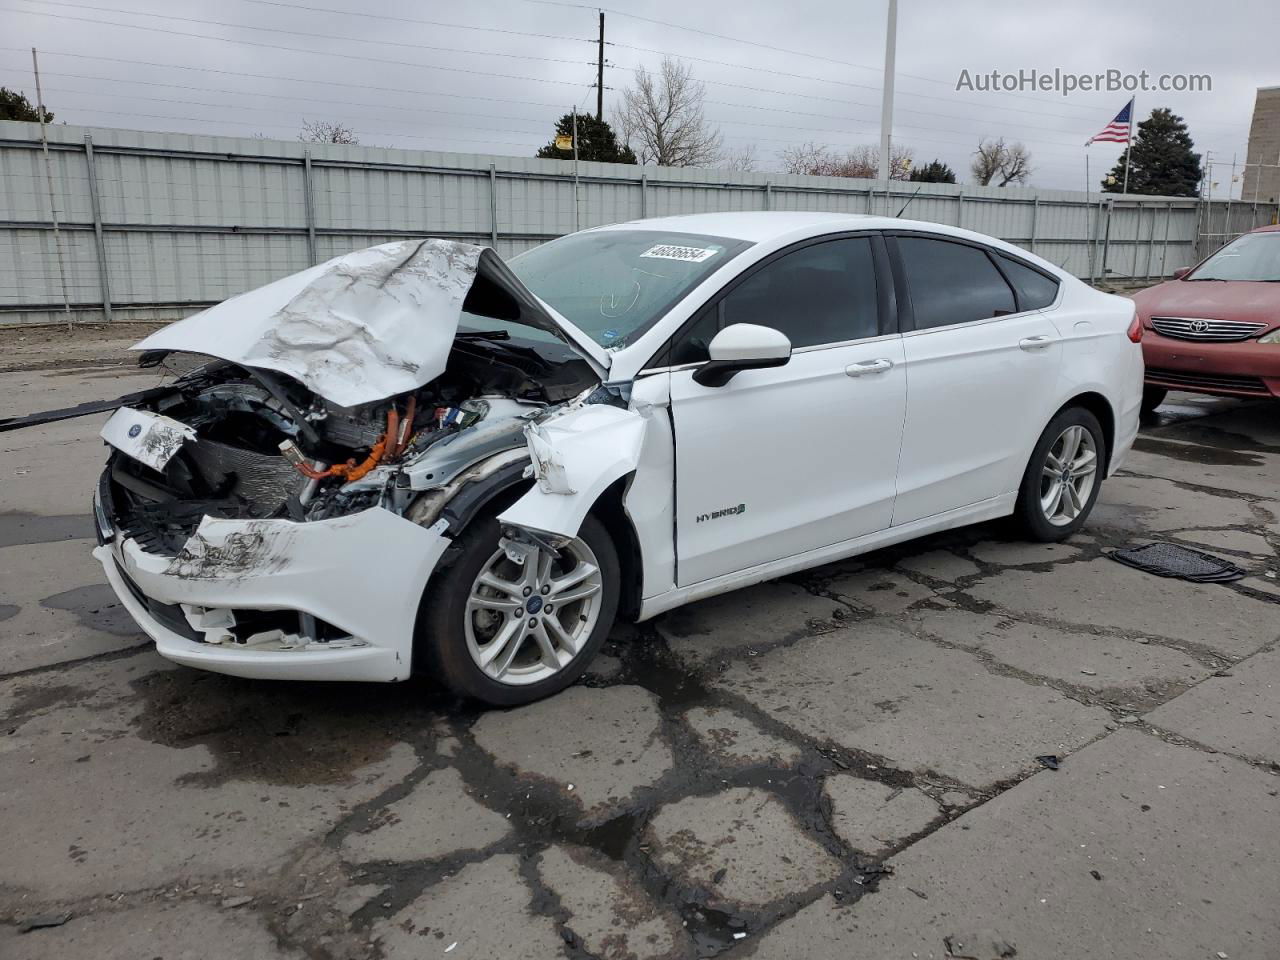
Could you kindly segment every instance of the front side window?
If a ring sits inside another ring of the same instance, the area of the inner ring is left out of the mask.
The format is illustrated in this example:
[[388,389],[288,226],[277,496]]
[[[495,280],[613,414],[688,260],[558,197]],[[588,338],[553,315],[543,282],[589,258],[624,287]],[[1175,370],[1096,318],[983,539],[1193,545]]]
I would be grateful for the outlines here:
[[677,365],[708,360],[708,344],[718,330],[735,323],[748,323],[771,327],[787,335],[794,349],[873,337],[879,333],[879,315],[875,265],[871,237],[848,237],[808,245],[765,264],[700,313],[684,331],[673,346],[670,362]]
[[[620,348],[637,339],[695,286],[751,244],[744,241],[698,234],[639,229],[587,231],[559,238],[522,253],[509,261],[510,268],[526,287],[603,347]],[[502,326],[501,322],[464,314],[462,322],[466,328],[484,329]]]
[[1191,281],[1243,281],[1280,282],[1280,232],[1264,232],[1243,235],[1221,249],[1185,278]]
[[1014,312],[1016,308],[1012,290],[983,250],[974,246],[931,238],[902,236],[897,242],[910,295],[916,329],[925,329],[976,321]]

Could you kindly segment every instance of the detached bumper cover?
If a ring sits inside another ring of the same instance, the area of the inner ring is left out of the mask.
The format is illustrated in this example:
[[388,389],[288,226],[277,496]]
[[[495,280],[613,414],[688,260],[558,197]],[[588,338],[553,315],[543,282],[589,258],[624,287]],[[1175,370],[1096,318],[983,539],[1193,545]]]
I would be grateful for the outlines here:
[[[186,665],[249,678],[391,681],[409,676],[414,626],[424,585],[451,540],[442,535],[444,522],[426,529],[379,507],[342,517],[302,524],[286,520],[205,520],[176,558],[147,553],[132,539],[108,541],[93,551],[121,602],[155,643],[159,654]],[[194,613],[194,608],[274,610],[297,610],[330,623],[355,639],[344,644],[315,643],[293,649],[260,649],[231,642],[211,643],[193,639],[168,615],[175,607]]]

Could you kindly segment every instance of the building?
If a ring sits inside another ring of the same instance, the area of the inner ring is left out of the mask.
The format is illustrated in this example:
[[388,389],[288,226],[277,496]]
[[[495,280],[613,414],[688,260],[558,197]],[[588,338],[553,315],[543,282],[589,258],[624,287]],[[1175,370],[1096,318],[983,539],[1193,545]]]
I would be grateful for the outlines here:
[[1280,86],[1258,87],[1247,150],[1247,163],[1242,183],[1240,199],[1250,201],[1276,202],[1280,195]]

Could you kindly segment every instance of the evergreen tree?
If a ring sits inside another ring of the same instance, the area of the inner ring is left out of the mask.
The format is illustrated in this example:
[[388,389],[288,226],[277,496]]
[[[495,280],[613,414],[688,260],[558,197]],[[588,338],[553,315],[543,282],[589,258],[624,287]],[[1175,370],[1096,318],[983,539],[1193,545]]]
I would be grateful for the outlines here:
[[[629,146],[618,144],[615,133],[607,121],[597,121],[594,116],[579,114],[576,119],[578,142],[578,160],[633,164],[637,162],[635,154]],[[554,136],[552,141],[537,151],[538,158],[573,159],[574,153],[571,145],[566,149],[557,148]],[[556,125],[556,136],[572,137],[574,129],[574,118],[572,113],[563,115]]]
[[956,177],[954,171],[946,164],[936,159],[929,163],[912,170],[908,179],[915,182],[941,183],[956,184]]
[[[24,93],[0,86],[0,120],[40,122],[40,115],[37,107],[30,102]],[[53,114],[45,107],[44,114],[44,121],[49,124],[53,119]]]
[[[1183,119],[1166,108],[1155,108],[1148,119],[1139,123],[1130,151],[1128,193],[1135,194],[1186,197],[1197,197],[1202,174],[1200,160]],[[1103,192],[1121,193],[1124,188],[1125,160],[1123,153],[1110,173],[1102,182]]]

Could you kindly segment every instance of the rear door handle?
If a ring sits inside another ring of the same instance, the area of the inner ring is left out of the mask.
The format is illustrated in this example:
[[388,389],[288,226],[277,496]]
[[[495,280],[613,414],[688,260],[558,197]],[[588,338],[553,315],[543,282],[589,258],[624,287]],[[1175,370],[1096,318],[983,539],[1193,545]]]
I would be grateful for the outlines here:
[[1043,349],[1049,346],[1053,341],[1052,337],[1045,335],[1035,336],[1024,338],[1019,341],[1019,347],[1025,351],[1033,351]]
[[887,358],[874,359],[876,360],[864,361],[847,366],[844,373],[851,377],[858,377],[883,372],[892,368],[894,362]]

